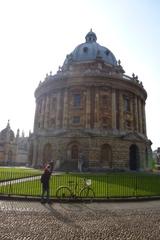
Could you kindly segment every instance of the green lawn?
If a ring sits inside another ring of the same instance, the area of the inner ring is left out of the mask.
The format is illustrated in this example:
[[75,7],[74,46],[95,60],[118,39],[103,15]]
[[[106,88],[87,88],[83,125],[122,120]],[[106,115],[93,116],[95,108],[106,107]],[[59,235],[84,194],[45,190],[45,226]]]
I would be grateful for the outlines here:
[[[93,189],[97,198],[124,197],[147,196],[160,196],[160,176],[155,174],[135,173],[110,173],[108,174],[69,174],[55,175],[51,177],[50,184],[50,191],[51,197],[55,197],[56,191],[57,188],[62,185],[66,185],[71,187],[71,189],[74,189],[74,184],[69,185],[68,181],[78,182],[77,195],[83,186],[83,177],[91,179],[92,184],[91,186]],[[0,194],[22,195],[37,196],[41,196],[41,184],[39,179],[33,180],[35,179],[30,179],[29,181],[16,183],[4,186],[0,186]]]
[[41,171],[36,169],[19,167],[0,167],[0,181],[13,179],[26,177],[28,176],[32,176],[41,174]]

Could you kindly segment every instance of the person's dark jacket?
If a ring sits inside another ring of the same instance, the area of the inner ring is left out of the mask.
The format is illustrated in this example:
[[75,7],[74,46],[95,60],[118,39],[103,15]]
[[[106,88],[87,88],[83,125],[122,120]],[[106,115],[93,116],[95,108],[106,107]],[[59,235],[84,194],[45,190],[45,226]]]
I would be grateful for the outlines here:
[[47,170],[45,170],[41,177],[41,183],[42,183],[44,188],[48,188],[49,186],[49,182],[51,174],[51,172]]

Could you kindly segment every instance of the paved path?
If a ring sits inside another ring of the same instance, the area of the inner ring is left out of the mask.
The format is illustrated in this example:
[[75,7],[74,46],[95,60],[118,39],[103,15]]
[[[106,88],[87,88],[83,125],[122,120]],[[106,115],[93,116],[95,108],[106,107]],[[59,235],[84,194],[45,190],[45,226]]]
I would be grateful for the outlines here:
[[158,200],[141,202],[123,202],[91,203],[63,203],[42,204],[38,202],[14,201],[9,201],[0,201],[0,240],[53,240],[51,239],[60,240],[84,240],[123,240],[123,239],[127,240],[131,239],[138,240],[160,240],[160,201]]

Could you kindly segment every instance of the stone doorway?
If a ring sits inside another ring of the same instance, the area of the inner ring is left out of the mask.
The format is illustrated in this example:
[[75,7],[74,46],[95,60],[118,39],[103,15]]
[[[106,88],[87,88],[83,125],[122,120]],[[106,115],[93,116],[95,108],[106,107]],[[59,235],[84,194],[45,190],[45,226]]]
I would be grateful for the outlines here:
[[111,145],[105,144],[101,146],[101,158],[100,163],[101,161],[101,166],[104,167],[112,168],[112,150],[110,146]]
[[73,145],[71,148],[71,157],[72,165],[73,169],[78,169],[78,164],[79,154],[79,150],[78,145]]
[[51,161],[52,159],[52,148],[51,143],[50,145],[49,143],[45,145],[43,149],[43,161],[42,159],[43,165],[45,165]]
[[135,171],[139,169],[139,147],[138,149],[137,145],[133,144],[130,146],[129,153],[129,168],[130,170],[134,170]]
[[66,170],[75,171],[79,170],[78,169],[79,152],[79,144],[75,143],[72,143],[68,145],[67,150],[67,157],[66,161],[63,162],[63,164],[62,168]]

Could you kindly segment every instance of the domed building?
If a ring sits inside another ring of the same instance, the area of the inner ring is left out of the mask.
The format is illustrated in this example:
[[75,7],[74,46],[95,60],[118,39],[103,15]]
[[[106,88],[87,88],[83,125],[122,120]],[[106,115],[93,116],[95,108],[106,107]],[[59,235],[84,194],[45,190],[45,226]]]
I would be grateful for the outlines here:
[[44,81],[40,83],[35,91],[36,105],[34,128],[30,153],[30,163],[34,166],[38,166],[46,163],[52,160],[54,163],[54,168],[64,170],[101,170],[112,169],[135,170],[148,169],[151,152],[151,142],[147,137],[146,128],[145,105],[147,94],[142,84],[134,74],[130,77],[125,75],[122,67],[120,61],[117,61],[114,55],[109,49],[98,44],[96,34],[91,30],[85,37],[85,42],[77,46],[66,58],[63,65],[55,75],[47,75]]

